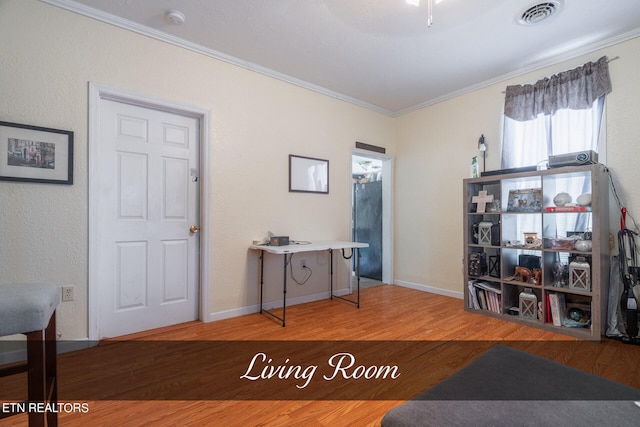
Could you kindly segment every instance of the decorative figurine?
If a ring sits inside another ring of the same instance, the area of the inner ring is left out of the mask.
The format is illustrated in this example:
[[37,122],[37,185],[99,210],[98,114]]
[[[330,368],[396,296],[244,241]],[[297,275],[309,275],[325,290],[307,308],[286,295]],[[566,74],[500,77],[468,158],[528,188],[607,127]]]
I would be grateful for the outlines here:
[[520,266],[516,266],[515,269],[515,273],[514,277],[518,277],[521,282],[526,283],[530,283],[532,276],[532,271],[529,269],[525,267]]
[[559,262],[554,262],[552,266],[552,271],[554,278],[553,287],[562,287],[566,286],[565,277],[567,270],[567,266]]
[[539,268],[535,268],[532,270],[533,276],[533,283],[537,285],[541,285],[541,269]]
[[541,284],[541,268],[536,268],[530,269],[526,267],[522,266],[515,266],[515,273],[512,279],[516,279],[523,283],[539,285]]
[[565,192],[560,192],[562,193],[558,193],[554,198],[553,201],[556,206],[564,206],[572,202],[572,196],[569,194]]
[[491,203],[495,197],[492,195],[487,195],[487,191],[483,190],[479,191],[478,195],[472,197],[472,203],[477,203],[477,208],[476,213],[485,213],[487,203]]
[[535,232],[525,232],[524,235],[524,237],[526,244],[531,245],[536,241],[537,237],[537,233]]
[[576,199],[576,203],[581,206],[590,206],[591,204],[592,198],[591,193],[585,193],[581,195]]
[[584,252],[591,251],[592,247],[592,241],[590,240],[576,240],[575,244],[575,248],[576,250]]

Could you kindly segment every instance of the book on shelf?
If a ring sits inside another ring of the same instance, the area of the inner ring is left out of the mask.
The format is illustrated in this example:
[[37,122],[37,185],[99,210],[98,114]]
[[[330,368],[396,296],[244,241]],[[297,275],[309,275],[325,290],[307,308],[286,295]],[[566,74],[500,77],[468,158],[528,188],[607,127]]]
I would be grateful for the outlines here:
[[469,281],[468,285],[470,297],[469,306],[471,308],[491,311],[497,313],[501,313],[501,290],[499,285],[490,283],[483,282]]
[[546,212],[583,212],[590,211],[590,208],[586,206],[576,205],[578,206],[562,206],[546,207]]
[[562,326],[562,322],[566,308],[565,303],[565,295],[562,293],[549,293],[549,299],[552,318],[552,322],[554,326]]
[[483,289],[477,289],[477,291],[480,303],[481,309],[486,310],[488,309],[486,297],[486,295]]
[[478,299],[477,294],[475,291],[474,281],[469,281],[468,284],[469,296],[469,300],[468,302],[469,308],[480,310],[481,308]]
[[490,283],[486,282],[475,282],[474,285],[475,287],[499,294],[501,294],[501,290],[499,285],[497,284]]
[[497,294],[493,292],[487,292],[487,294],[489,298],[490,306],[490,310],[495,312],[499,312],[498,311]]

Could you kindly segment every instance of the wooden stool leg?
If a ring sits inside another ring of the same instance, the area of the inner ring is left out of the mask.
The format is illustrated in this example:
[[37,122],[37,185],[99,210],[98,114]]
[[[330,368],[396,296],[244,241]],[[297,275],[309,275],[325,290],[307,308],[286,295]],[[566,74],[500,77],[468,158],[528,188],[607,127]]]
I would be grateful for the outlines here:
[[44,412],[39,411],[37,407],[31,405],[42,405],[46,402],[45,395],[45,387],[46,381],[45,377],[44,352],[44,334],[42,330],[26,333],[27,339],[28,386],[28,399],[29,411],[28,418],[30,427],[39,427],[44,426]]
[[55,410],[47,412],[47,427],[56,427],[58,422],[57,401],[57,359],[56,314],[55,310],[45,331],[45,356],[46,384],[47,400]]
[[[44,331],[35,331],[26,334],[27,338],[28,399],[28,405],[39,405],[35,407],[30,406],[28,417],[30,427],[45,427],[45,415],[47,420],[47,426],[52,427],[57,426],[57,402],[56,327],[55,312],[54,312],[47,327]],[[51,411],[46,411],[48,403]]]

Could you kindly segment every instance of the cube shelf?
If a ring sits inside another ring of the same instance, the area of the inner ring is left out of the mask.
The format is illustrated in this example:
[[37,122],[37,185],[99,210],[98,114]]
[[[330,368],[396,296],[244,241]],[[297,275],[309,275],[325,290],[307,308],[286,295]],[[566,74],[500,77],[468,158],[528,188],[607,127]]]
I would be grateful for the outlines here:
[[465,237],[464,250],[465,269],[464,278],[465,310],[496,317],[589,340],[601,340],[605,330],[608,289],[609,261],[608,229],[609,193],[607,171],[604,165],[594,164],[489,176],[463,180]]

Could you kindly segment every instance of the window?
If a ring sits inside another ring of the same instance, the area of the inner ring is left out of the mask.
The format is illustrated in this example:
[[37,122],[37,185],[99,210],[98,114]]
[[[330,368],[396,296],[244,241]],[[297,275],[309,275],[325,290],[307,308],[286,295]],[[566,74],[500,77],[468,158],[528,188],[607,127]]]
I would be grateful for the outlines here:
[[506,91],[503,136],[502,159],[502,168],[510,168],[543,164],[549,156],[585,150],[598,151],[598,147],[606,94],[611,91],[607,58],[603,57],[596,62],[540,80],[534,84],[509,86]]

